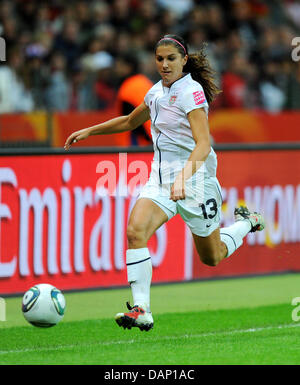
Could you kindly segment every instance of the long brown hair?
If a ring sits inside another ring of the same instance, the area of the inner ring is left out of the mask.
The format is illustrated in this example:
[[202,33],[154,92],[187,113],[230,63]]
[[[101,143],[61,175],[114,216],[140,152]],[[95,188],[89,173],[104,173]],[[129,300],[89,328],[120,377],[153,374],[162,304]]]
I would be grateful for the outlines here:
[[215,82],[215,72],[212,68],[207,58],[205,51],[205,44],[203,44],[199,51],[195,53],[189,54],[187,45],[184,40],[184,39],[176,35],[168,34],[163,37],[156,45],[155,50],[162,45],[168,45],[170,44],[175,46],[183,57],[188,54],[188,59],[186,64],[183,68],[183,72],[191,73],[192,78],[196,81],[202,86],[206,96],[208,103],[211,103],[214,99],[221,91],[218,87]]

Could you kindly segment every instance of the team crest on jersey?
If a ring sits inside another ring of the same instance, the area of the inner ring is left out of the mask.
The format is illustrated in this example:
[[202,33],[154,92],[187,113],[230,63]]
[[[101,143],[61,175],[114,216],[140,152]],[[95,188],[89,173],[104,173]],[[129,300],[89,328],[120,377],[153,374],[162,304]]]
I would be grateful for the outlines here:
[[177,95],[172,95],[169,101],[169,103],[170,105],[174,104],[177,98]]

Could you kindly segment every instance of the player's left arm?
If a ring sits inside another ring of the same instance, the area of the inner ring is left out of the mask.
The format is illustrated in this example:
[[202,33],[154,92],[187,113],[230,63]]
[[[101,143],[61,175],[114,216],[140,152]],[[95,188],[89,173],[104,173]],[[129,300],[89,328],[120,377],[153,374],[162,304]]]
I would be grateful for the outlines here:
[[171,189],[171,193],[170,198],[174,201],[185,198],[185,193],[184,189],[185,181],[191,177],[201,166],[206,159],[209,154],[211,150],[209,128],[207,117],[204,108],[198,108],[189,112],[187,116],[189,121],[192,132],[192,134],[196,144],[194,149],[191,154],[185,166],[176,178],[173,185]]

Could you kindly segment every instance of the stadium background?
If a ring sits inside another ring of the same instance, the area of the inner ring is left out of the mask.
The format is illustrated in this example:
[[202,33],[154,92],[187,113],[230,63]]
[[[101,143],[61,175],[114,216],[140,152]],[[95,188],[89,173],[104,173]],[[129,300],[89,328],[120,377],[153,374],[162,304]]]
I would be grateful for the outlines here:
[[[153,282],[183,281],[197,279],[298,271],[300,267],[298,256],[300,237],[299,133],[300,113],[300,60],[293,60],[293,39],[300,35],[300,4],[296,1],[231,1],[225,2],[186,0],[139,1],[135,0],[95,1],[19,1],[0,1],[0,32],[6,43],[6,60],[0,64],[0,166],[1,196],[0,295],[21,293],[38,281],[47,281],[64,290],[127,285],[124,257],[126,246],[126,221],[134,200],[128,192],[120,194],[136,173],[120,166],[119,154],[127,153],[128,165],[141,160],[149,167],[152,158],[148,125],[131,134],[91,137],[66,154],[62,148],[67,135],[73,131],[105,120],[131,108],[139,101],[125,88],[129,79],[144,81],[138,84],[143,90],[158,80],[153,55],[153,45],[164,33],[177,33],[186,38],[191,52],[200,48],[203,41],[207,42],[206,50],[223,92],[211,106],[209,119],[213,144],[219,159],[218,176],[223,189],[223,224],[233,222],[233,208],[240,202],[264,213],[267,225],[265,231],[257,235],[250,234],[239,252],[216,268],[201,265],[194,252],[190,234],[180,218],[175,218],[160,229],[150,242],[153,260]],[[108,161],[116,166],[116,195],[100,197],[97,193],[98,181],[103,174],[96,169],[101,161]]]

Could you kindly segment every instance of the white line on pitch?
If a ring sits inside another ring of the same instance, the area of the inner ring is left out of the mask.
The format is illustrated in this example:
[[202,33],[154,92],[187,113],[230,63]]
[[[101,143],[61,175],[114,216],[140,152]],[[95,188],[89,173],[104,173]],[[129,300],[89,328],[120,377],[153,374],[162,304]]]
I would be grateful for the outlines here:
[[[187,334],[175,336],[161,336],[153,338],[148,339],[143,342],[152,342],[166,340],[174,340],[192,338],[199,338],[215,336],[228,336],[236,334],[254,333],[268,330],[279,329],[285,329],[289,328],[300,327],[300,323],[295,323],[293,324],[289,324],[273,326],[268,326],[264,327],[243,329],[238,329],[227,331],[211,332],[196,334]],[[133,344],[137,342],[136,338],[130,340],[108,341],[104,341],[92,343],[84,344],[80,344],[59,345],[51,347],[50,346],[46,347],[26,348],[22,349],[8,350],[0,350],[0,355],[15,353],[38,352],[53,351],[57,351],[65,349],[74,349],[78,347],[103,345],[104,346],[116,345],[121,344]]]

